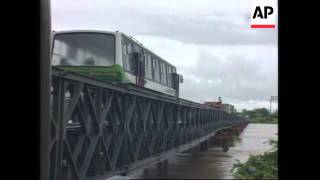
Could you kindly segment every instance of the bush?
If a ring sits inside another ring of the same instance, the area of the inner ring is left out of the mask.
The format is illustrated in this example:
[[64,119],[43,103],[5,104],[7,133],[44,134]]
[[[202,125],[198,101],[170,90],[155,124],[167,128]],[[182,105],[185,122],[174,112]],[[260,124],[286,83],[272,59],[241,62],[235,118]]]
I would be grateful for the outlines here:
[[278,112],[271,113],[265,108],[257,108],[259,109],[250,110],[246,110],[244,109],[241,113],[237,113],[237,115],[244,117],[249,118],[251,124],[252,123],[269,123],[267,124],[274,123],[278,123]]
[[238,179],[277,179],[278,177],[278,142],[274,140],[270,140],[269,142],[273,147],[270,152],[266,152],[262,155],[251,155],[247,161],[248,162],[242,163],[238,160],[236,160],[236,162],[233,166],[232,170],[230,171],[232,172],[234,177]]

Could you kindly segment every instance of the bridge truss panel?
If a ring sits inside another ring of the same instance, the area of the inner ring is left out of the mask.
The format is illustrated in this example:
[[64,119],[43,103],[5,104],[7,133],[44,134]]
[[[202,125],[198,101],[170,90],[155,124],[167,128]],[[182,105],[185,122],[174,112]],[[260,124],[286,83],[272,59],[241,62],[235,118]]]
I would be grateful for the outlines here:
[[126,87],[107,83],[55,69],[53,69],[51,88],[50,149],[50,180],[70,180],[103,179],[118,174],[149,165],[167,158],[198,144],[214,134],[217,130],[233,126],[246,120],[242,118],[195,103],[175,98]]

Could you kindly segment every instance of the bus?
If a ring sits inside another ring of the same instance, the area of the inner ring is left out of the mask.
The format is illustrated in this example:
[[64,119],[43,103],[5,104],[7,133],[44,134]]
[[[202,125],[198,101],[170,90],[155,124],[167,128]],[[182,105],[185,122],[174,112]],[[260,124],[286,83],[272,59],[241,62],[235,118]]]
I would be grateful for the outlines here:
[[114,32],[106,31],[79,30],[75,31],[53,31],[52,60],[52,65],[58,68],[90,77],[107,82],[123,84],[134,84],[141,87],[151,89],[172,96],[179,97],[179,83],[183,83],[183,77],[177,73],[176,67],[166,61],[142,45],[142,44],[132,37],[118,31]]

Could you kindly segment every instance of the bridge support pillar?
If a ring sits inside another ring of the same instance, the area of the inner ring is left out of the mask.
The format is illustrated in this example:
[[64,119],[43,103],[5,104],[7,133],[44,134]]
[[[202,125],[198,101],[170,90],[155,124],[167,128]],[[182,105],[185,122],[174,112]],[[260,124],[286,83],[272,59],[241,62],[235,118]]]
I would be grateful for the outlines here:
[[167,171],[168,167],[168,160],[165,160],[163,163],[163,168],[165,172]]
[[166,172],[168,168],[168,160],[164,160],[164,161],[158,163],[157,166],[158,172]]
[[157,169],[159,173],[160,171],[160,174],[163,170],[163,166],[162,168],[163,165],[163,162],[159,162],[157,165]]
[[207,150],[208,148],[208,140],[201,142],[200,145],[200,151],[203,152]]
[[125,167],[125,171],[120,174],[122,176],[127,176],[128,172],[128,167]]
[[222,143],[222,148],[223,152],[227,152],[229,149],[228,141],[227,140],[223,140]]

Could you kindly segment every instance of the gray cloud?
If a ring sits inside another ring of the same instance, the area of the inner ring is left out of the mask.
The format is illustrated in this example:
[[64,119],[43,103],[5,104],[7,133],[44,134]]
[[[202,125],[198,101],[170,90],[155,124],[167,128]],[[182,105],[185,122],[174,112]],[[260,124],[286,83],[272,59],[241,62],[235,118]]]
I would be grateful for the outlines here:
[[247,24],[236,24],[233,20],[227,19],[223,19],[221,15],[213,13],[209,16],[218,18],[214,19],[206,19],[205,17],[169,15],[169,14],[156,15],[144,17],[145,21],[143,22],[150,28],[145,31],[140,31],[135,33],[150,35],[155,35],[165,37],[169,37],[173,39],[181,41],[185,43],[199,44],[214,45],[228,45],[232,44],[236,45],[241,44],[272,44],[276,43],[275,35],[275,31],[266,30],[262,30],[254,33],[250,32],[255,30],[248,30],[249,23]]
[[[109,8],[105,5],[94,10],[93,8],[88,8],[88,10],[84,10],[83,7],[79,10],[75,9],[63,9],[61,13],[55,15],[56,21],[63,24],[63,26],[75,27],[95,27],[99,29],[111,29],[118,30],[135,35],[146,35],[159,36],[176,40],[186,43],[214,45],[220,45],[224,44],[228,45],[233,44],[276,44],[276,30],[263,29],[255,30],[249,28],[250,24],[249,20],[250,14],[246,13],[232,14],[222,11],[204,12],[185,14],[178,13],[170,9],[170,11],[166,10],[151,11],[140,6],[115,6],[118,8]],[[102,8],[107,8],[104,12]]]
[[[182,86],[181,95],[185,97],[192,97],[192,99],[199,102],[208,101],[211,99],[215,99],[219,96],[230,99],[245,101],[250,100],[262,101],[266,100],[274,93],[273,88],[276,76],[271,77],[267,74],[265,74],[260,70],[264,68],[262,64],[257,61],[252,61],[240,56],[229,56],[224,62],[219,58],[208,53],[202,52],[198,63],[193,67],[185,70],[184,74],[188,75],[185,82]],[[188,76],[193,74],[198,80],[194,80]]]

